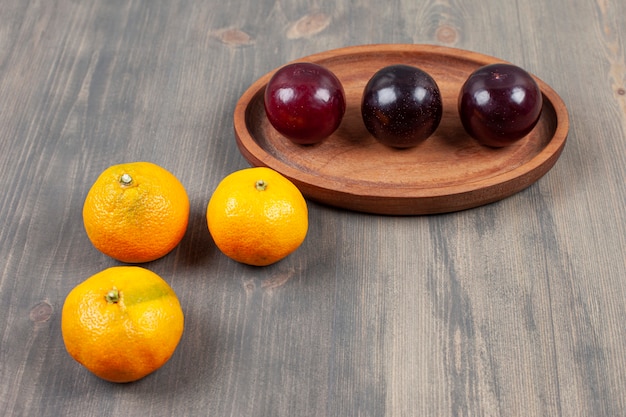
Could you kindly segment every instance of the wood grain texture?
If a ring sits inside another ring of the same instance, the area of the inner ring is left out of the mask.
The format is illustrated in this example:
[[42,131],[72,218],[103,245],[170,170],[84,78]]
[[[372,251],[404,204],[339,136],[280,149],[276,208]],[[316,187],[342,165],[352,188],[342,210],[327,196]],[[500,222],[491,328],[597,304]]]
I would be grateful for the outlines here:
[[[150,0],[4,0],[0,6],[0,242],[0,414],[10,416],[96,416],[127,415],[175,416],[611,416],[626,415],[626,209],[626,112],[626,5],[620,0],[568,0],[513,2],[444,0],[416,2],[323,0],[314,2]],[[570,132],[566,146],[554,169],[529,188],[497,203],[456,213],[429,216],[401,217],[358,214],[310,202],[310,232],[300,249],[280,263],[264,268],[247,267],[228,260],[216,249],[206,228],[205,209],[212,190],[226,174],[249,165],[238,150],[233,131],[233,112],[238,98],[259,77],[289,60],[335,48],[370,43],[426,43],[457,47],[499,57],[528,69],[555,89],[569,108]],[[172,359],[160,370],[135,384],[117,385],[101,381],[76,364],[65,351],[60,332],[60,312],[66,294],[79,282],[116,262],[94,250],[83,231],[81,212],[85,194],[99,173],[113,163],[144,159],[163,165],[181,180],[191,197],[191,215],[188,232],[178,248],[163,259],[144,265],[165,278],[177,293],[186,315],[186,331]]]

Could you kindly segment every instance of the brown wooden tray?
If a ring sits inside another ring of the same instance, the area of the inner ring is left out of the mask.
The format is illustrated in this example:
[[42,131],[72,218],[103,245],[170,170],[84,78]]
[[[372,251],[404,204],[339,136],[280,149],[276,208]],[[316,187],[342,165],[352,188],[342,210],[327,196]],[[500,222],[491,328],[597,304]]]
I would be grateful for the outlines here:
[[[333,71],[344,85],[348,108],[339,129],[322,143],[309,146],[296,145],[276,132],[265,116],[263,101],[264,89],[274,71],[258,78],[240,98],[234,111],[234,126],[237,142],[242,155],[254,166],[267,166],[281,173],[295,183],[307,198],[326,204],[356,211],[394,215],[414,215],[449,212],[476,207],[505,198],[531,185],[552,168],[560,155],[567,138],[569,122],[566,106],[556,92],[535,76],[543,94],[543,111],[537,126],[527,137],[508,147],[497,149],[481,146],[464,131],[457,113],[457,95],[462,85],[471,72],[482,65],[504,61],[497,58],[469,51],[439,46],[390,44],[347,47],[305,57],[297,60],[318,63]],[[439,127],[432,137],[416,147],[408,149],[394,149],[378,143],[365,129],[360,114],[360,104],[363,88],[371,76],[382,67],[397,63],[414,65],[428,72],[438,83],[443,98],[444,114]]]

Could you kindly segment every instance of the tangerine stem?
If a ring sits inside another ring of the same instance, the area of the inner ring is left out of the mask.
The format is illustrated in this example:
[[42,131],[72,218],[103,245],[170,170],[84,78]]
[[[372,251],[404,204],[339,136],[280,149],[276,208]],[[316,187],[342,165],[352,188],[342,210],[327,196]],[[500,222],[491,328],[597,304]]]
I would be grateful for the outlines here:
[[113,287],[105,296],[105,300],[110,304],[114,304],[118,302],[120,298],[119,291],[116,287]]
[[267,183],[262,179],[258,180],[257,180],[255,184],[255,188],[259,191],[264,191],[267,187]]
[[120,177],[120,181],[122,184],[127,186],[131,184],[133,180],[131,176],[129,174],[125,173]]

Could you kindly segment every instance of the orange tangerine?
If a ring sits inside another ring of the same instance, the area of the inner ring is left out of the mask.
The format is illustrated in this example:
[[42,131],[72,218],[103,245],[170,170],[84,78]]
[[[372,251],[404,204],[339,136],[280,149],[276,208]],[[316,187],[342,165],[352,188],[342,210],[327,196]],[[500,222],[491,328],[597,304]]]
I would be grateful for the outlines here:
[[130,263],[139,263],[151,261],[162,257],[175,248],[182,239],[186,231],[189,215],[189,200],[185,188],[173,174],[158,165],[148,162],[132,162],[112,166],[106,169],[97,179],[87,194],[83,208],[83,217],[86,233],[95,247],[102,252],[120,261]]
[[61,324],[63,340],[68,353],[77,361],[100,378],[113,382],[129,382],[137,380],[160,368],[167,362],[175,350],[183,333],[184,317],[178,298],[171,287],[158,275],[146,269],[136,266],[119,266],[106,269],[92,276],[71,290],[63,304]]
[[308,230],[308,211],[306,201],[297,187],[288,179],[274,170],[264,167],[258,167],[240,170],[232,173],[220,182],[211,197],[207,207],[207,222],[210,233],[217,247],[227,256],[236,261],[250,265],[263,266],[277,262],[293,252],[303,243]]

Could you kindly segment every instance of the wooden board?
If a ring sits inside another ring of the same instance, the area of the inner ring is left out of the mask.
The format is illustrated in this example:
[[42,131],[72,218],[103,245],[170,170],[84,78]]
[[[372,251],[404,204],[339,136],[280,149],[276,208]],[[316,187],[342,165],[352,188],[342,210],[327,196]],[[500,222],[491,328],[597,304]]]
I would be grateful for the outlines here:
[[[0,416],[83,417],[138,416],[318,417],[561,416],[626,417],[626,184],[626,82],[625,73],[626,1],[563,0],[518,2],[402,1],[292,1],[261,0],[252,3],[216,1],[4,0],[0,3],[0,93],[0,174],[3,196],[0,206]],[[571,121],[566,145],[555,166],[532,187],[496,203],[445,215],[389,216],[363,214],[309,202],[309,232],[301,247],[281,262],[262,268],[238,264],[217,250],[207,229],[206,208],[212,192],[224,176],[249,165],[239,151],[233,132],[233,113],[239,98],[259,76],[293,59],[334,48],[375,42],[440,43],[501,57],[532,71],[554,88],[566,103]],[[181,244],[168,256],[145,265],[171,283],[185,312],[185,330],[178,349],[164,367],[134,384],[111,384],[90,374],[66,352],[61,332],[61,314],[65,296],[82,280],[117,262],[98,252],[86,237],[81,214],[85,195],[99,174],[112,163],[149,160],[173,172],[187,188],[191,204],[188,230]]]
[[[504,61],[497,58],[460,49],[428,45],[366,45],[343,48],[313,55],[296,60],[321,64],[335,73],[342,83],[346,92],[347,110],[340,128],[322,143],[306,146],[295,144],[276,132],[265,115],[262,96],[273,71],[261,77],[241,96],[234,113],[234,126],[239,148],[245,158],[254,166],[269,166],[293,180],[307,198],[331,205],[357,211],[395,215],[414,215],[455,211],[475,207],[505,198],[529,186],[545,174],[556,162],[565,144],[569,125],[567,110],[562,100],[552,88],[536,77],[544,98],[542,115],[536,127],[529,135],[513,145],[498,149],[481,146],[465,132],[458,117],[457,98],[460,88],[471,72],[482,65]],[[361,119],[360,104],[363,88],[372,75],[384,66],[399,63],[417,66],[434,77],[442,93],[444,113],[441,123],[434,135],[418,146],[407,149],[396,149],[380,144],[366,130]]]

